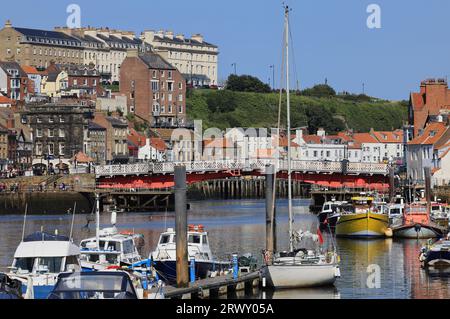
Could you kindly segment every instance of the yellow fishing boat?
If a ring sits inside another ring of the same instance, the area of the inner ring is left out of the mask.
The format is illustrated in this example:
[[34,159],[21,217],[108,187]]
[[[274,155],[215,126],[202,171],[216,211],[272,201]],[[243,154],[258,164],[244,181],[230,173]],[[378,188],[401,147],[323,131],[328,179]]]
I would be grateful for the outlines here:
[[353,197],[352,199],[354,210],[350,212],[343,212],[337,221],[335,230],[337,236],[348,237],[384,237],[388,229],[389,219],[388,215],[377,209],[372,203],[374,199],[371,197]]

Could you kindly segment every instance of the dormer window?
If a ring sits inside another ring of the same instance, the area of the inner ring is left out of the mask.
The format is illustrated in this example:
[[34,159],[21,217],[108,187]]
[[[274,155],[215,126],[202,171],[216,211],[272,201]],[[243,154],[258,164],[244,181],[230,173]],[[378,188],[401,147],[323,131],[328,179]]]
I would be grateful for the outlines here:
[[431,132],[430,130],[429,136],[431,137],[435,136],[437,132],[433,130]]

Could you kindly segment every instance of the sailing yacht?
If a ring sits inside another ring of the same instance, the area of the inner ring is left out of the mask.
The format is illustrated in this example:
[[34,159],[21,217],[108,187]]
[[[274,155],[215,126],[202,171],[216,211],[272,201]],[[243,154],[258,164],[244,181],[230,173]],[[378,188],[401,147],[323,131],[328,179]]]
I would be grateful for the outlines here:
[[[291,143],[288,142],[288,200],[289,222],[289,251],[272,255],[265,256],[266,265],[263,269],[263,275],[267,280],[268,285],[276,289],[285,288],[293,288],[312,287],[330,285],[335,282],[336,277],[340,276],[338,264],[338,257],[335,251],[325,253],[319,248],[311,249],[297,248],[293,247],[308,237],[312,237],[316,244],[318,239],[311,234],[305,235],[302,231],[294,232],[293,225],[292,192],[291,147]],[[290,102],[289,79],[289,7],[285,5],[285,27],[286,81],[287,107],[287,135],[289,140],[291,128],[290,119]],[[320,244],[323,244],[323,242],[320,235]]]

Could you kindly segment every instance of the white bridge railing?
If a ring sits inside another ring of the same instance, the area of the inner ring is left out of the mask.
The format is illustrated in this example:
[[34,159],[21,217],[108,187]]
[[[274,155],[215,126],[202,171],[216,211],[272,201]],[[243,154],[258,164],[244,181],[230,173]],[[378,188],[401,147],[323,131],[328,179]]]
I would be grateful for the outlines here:
[[[177,162],[147,163],[108,165],[95,166],[95,172],[97,177],[123,175],[121,176],[134,175],[163,174],[170,174],[174,172],[174,167],[178,165],[186,166],[187,173],[198,172],[225,171],[234,170],[242,170],[246,171],[263,170],[268,165],[274,165],[280,171],[286,171],[288,167],[288,160],[271,160],[257,159],[259,160],[236,161],[232,160]],[[355,175],[362,174],[367,174],[388,175],[388,164],[371,163],[316,161],[307,161],[291,160],[291,167],[294,172],[337,173],[342,173]]]

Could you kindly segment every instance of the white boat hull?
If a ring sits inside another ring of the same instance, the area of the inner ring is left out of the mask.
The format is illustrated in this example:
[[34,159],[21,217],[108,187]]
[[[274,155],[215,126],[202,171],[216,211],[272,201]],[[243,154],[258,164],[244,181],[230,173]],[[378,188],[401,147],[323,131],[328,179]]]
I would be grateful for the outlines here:
[[410,227],[408,228],[399,229],[395,231],[394,232],[394,237],[406,238],[413,239],[422,239],[435,238],[439,236],[436,232],[429,228],[421,227],[419,231],[416,231],[415,227]]
[[264,275],[269,286],[278,289],[294,288],[317,287],[331,285],[333,285],[339,272],[337,264],[317,264],[315,265],[278,265],[266,266],[264,269]]

